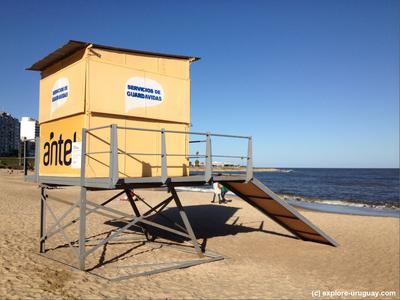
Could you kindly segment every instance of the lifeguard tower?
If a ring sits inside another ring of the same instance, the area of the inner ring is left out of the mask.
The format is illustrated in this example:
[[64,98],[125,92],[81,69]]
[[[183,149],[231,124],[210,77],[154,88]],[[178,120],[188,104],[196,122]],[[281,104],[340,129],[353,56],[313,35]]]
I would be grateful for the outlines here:
[[[190,132],[190,66],[198,57],[165,54],[111,47],[87,42],[71,41],[26,69],[41,72],[39,111],[40,135],[36,142],[35,174],[26,178],[38,182],[41,188],[40,235],[40,253],[45,252],[45,241],[60,232],[76,254],[80,270],[86,270],[85,261],[88,255],[110,242],[133,225],[141,227],[148,241],[148,227],[155,227],[186,238],[191,242],[198,259],[179,263],[140,274],[150,274],[221,259],[224,257],[201,249],[175,188],[179,186],[200,186],[218,182],[255,207],[300,239],[337,246],[336,242],[307,220],[283,200],[253,177],[252,138],[248,136],[238,136],[209,133]],[[96,244],[89,247],[86,235],[87,216],[101,211],[131,219],[125,225]],[[80,186],[80,199],[60,216],[56,216],[48,205],[50,188]],[[130,190],[137,188],[153,188],[167,187],[170,196],[144,213],[139,211]],[[233,156],[228,153],[215,155],[212,151],[212,140],[215,136],[243,140],[247,145],[247,152],[241,156]],[[246,162],[246,171],[240,174],[214,174],[211,161],[217,157],[244,158]],[[171,228],[149,220],[152,213],[160,214],[174,200],[184,225],[175,224],[180,228]],[[125,193],[132,207],[132,214],[127,214],[105,206]],[[116,195],[99,204],[87,199],[87,191],[118,190]],[[188,160],[195,157],[205,159],[204,174],[190,175]],[[79,238],[75,241],[68,239],[64,229],[79,222]],[[189,152],[190,143],[202,143],[205,151],[194,155]],[[75,208],[79,208],[79,217],[64,224],[66,218]],[[45,217],[48,209],[55,223],[46,229]]]

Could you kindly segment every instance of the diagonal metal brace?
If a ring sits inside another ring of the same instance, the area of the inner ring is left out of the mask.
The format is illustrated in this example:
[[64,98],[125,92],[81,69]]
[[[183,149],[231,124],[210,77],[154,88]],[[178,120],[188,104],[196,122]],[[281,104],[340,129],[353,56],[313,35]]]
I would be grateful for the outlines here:
[[121,228],[116,231],[105,239],[103,240],[91,249],[85,252],[85,257],[86,257],[95,251],[100,247],[105,244],[112,239],[120,234],[127,229],[133,225],[134,225],[143,219],[145,216],[142,215],[142,216],[134,218],[133,220]]
[[[68,223],[64,225],[63,225],[53,232],[49,233],[48,233],[41,239],[47,239],[56,234],[62,230],[74,224],[79,221],[80,217],[77,217]],[[96,206],[103,206],[107,204],[112,201],[119,196],[125,192],[123,191],[119,193],[118,193],[109,199],[100,204],[96,204]],[[96,208],[89,209],[87,210],[86,215],[87,216],[93,213],[97,213],[95,212],[100,208],[98,207],[94,207]],[[77,203],[79,208],[80,201],[80,199]],[[90,201],[87,201],[88,204],[90,204]],[[53,198],[59,200],[55,197],[53,197]],[[70,204],[72,203],[67,203]]]
[[[65,240],[71,248],[71,249],[75,256],[79,259],[79,255],[77,250],[74,248],[70,239],[66,233],[64,229],[62,229],[60,230]],[[47,203],[47,201],[41,200],[44,201],[45,205],[52,216],[55,222],[57,222],[58,221],[56,216],[50,207]],[[60,229],[60,224],[56,224],[56,226]]]
[[[62,227],[58,226],[76,207],[79,207],[79,201],[78,201],[72,205],[59,219],[58,217],[58,221],[54,224],[47,230],[48,232],[46,235],[41,238],[41,241],[46,239],[56,233],[59,232],[60,229],[60,228],[65,229],[67,227],[62,228],[63,226]],[[53,230],[57,227],[59,228],[58,230]]]

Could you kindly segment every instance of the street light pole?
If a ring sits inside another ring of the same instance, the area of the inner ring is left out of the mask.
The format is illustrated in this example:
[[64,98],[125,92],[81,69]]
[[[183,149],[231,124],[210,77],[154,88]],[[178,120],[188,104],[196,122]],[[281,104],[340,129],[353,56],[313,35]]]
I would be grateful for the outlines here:
[[24,153],[23,166],[24,174],[26,177],[28,169],[27,163],[26,150],[27,144],[27,140],[28,139],[24,138],[23,143],[23,155]]

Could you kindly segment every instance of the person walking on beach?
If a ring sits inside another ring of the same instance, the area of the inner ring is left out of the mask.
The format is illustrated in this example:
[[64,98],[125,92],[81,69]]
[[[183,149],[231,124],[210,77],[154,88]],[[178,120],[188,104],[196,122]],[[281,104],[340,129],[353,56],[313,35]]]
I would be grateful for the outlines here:
[[219,183],[217,182],[213,182],[213,188],[214,192],[213,199],[211,202],[212,203],[216,202],[216,196],[218,199],[218,203],[221,204],[221,188]]
[[221,189],[221,201],[225,203],[228,201],[225,199],[225,195],[228,191],[226,187],[224,185],[220,185]]

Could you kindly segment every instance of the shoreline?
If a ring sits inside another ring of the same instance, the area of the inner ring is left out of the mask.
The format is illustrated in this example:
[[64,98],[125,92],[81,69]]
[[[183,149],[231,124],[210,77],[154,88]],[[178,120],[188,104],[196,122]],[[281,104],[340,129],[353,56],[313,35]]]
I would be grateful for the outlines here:
[[400,218],[400,210],[395,209],[391,208],[359,207],[347,205],[333,204],[327,204],[315,202],[309,202],[298,200],[286,200],[289,204],[297,208],[298,208],[315,212],[328,213],[340,214],[358,216],[377,217]]
[[[212,168],[213,172],[246,172],[246,167],[214,167]],[[280,172],[287,173],[292,171],[291,169],[287,168],[267,168],[259,167],[261,168],[253,167],[253,172]],[[206,168],[202,167],[190,167],[189,170],[191,172],[204,172]]]
[[[354,202],[342,200],[306,199],[304,197],[290,196],[276,193],[276,194],[291,205],[303,209],[316,212],[331,213],[364,216],[372,216],[389,217],[400,218],[400,209],[395,207],[391,207],[371,205],[366,203]],[[196,188],[178,187],[177,190],[179,191],[191,193],[213,193],[212,188]],[[226,195],[240,199],[241,198],[231,192]]]

